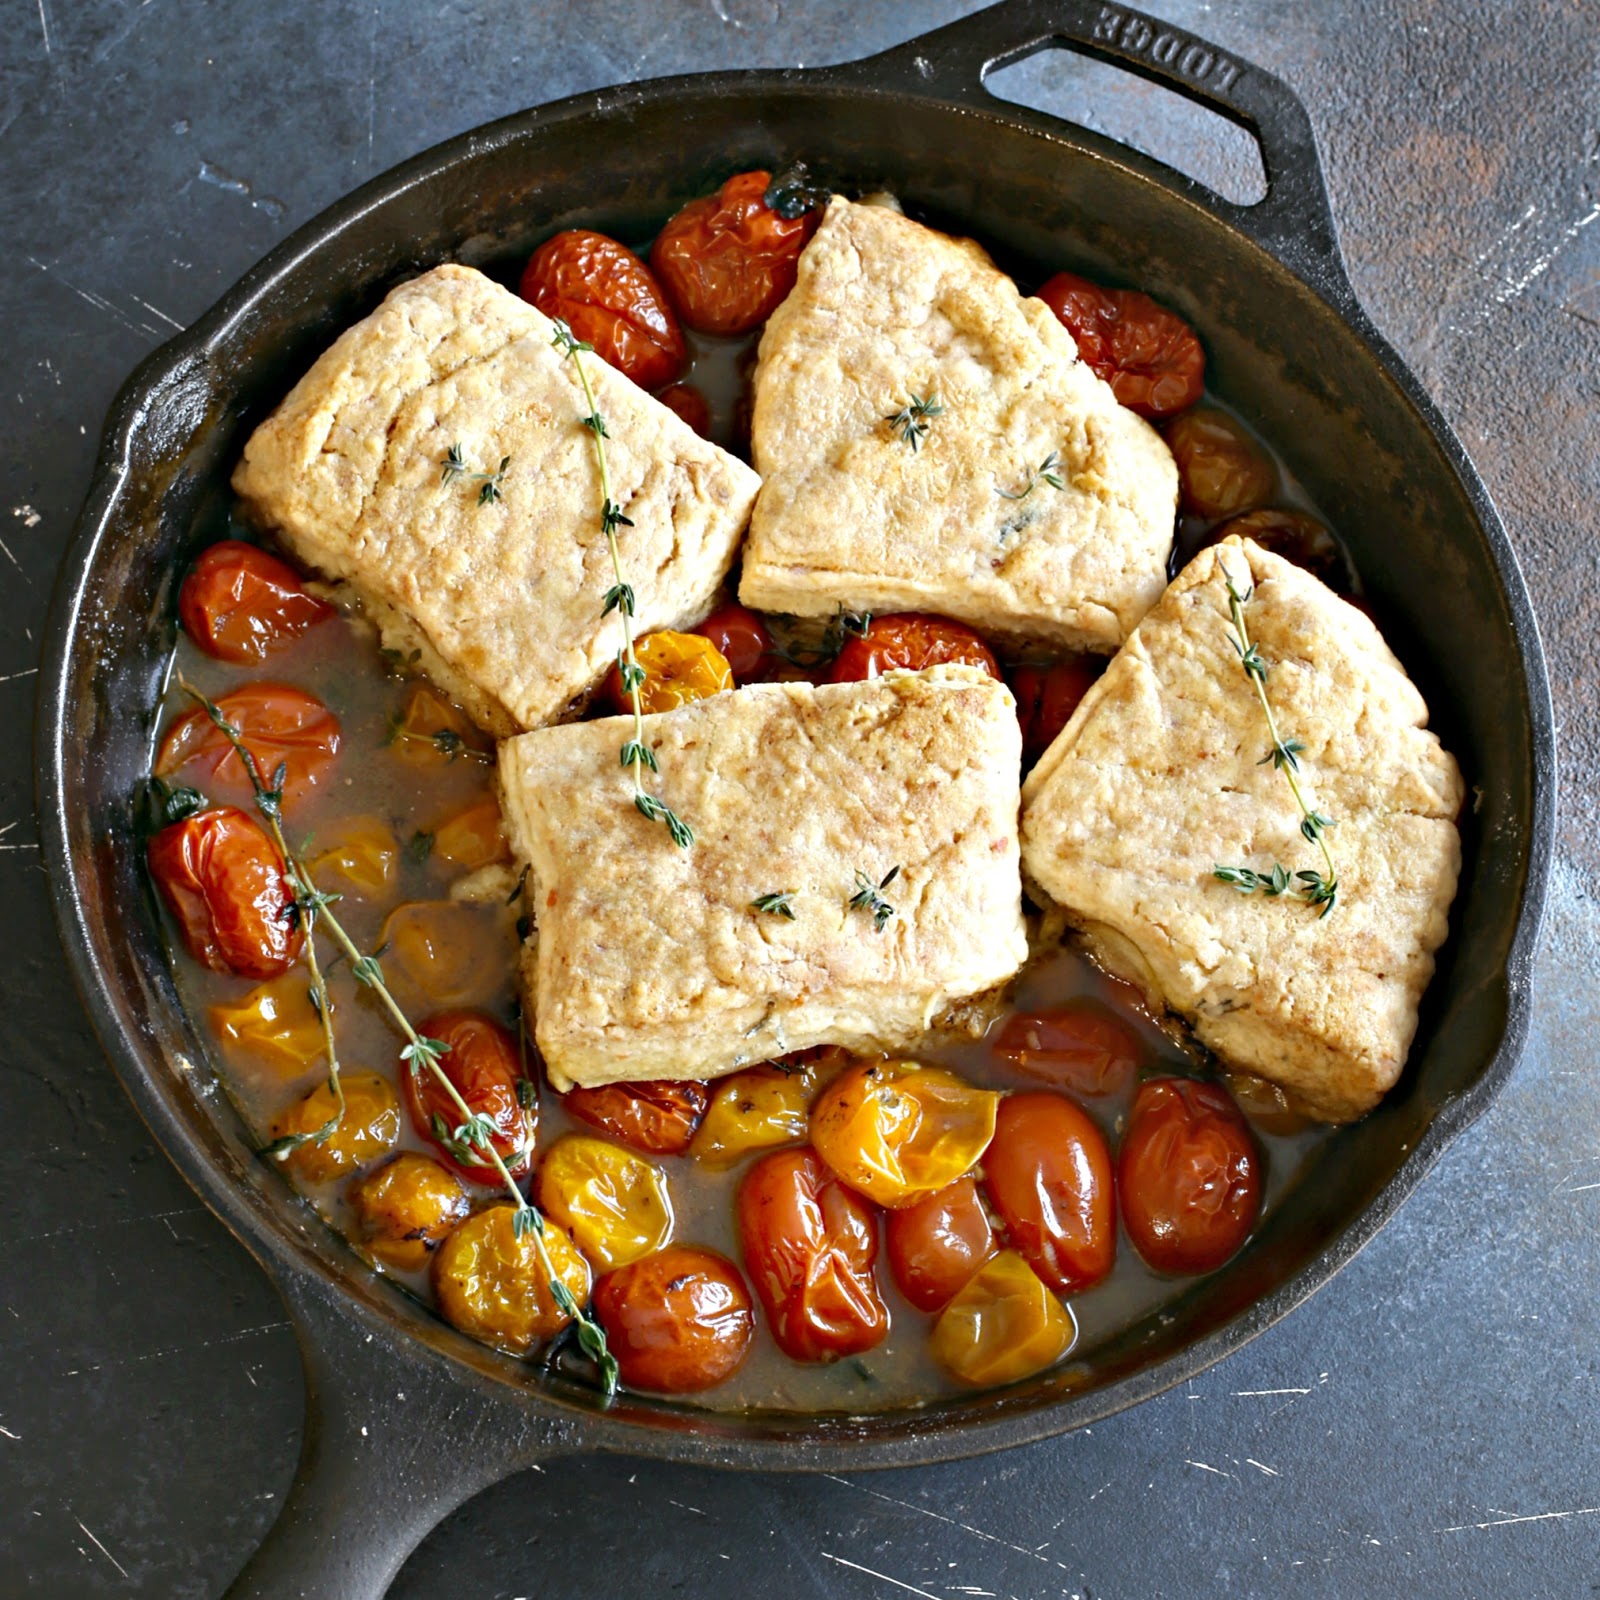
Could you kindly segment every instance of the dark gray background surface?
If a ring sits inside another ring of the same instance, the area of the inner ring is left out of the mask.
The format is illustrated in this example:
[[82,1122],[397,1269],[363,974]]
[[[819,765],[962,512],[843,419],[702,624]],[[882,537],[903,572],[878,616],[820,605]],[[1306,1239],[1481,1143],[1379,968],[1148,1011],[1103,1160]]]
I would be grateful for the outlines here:
[[[1311,109],[1356,289],[1459,430],[1510,525],[1546,633],[1563,748],[1563,814],[1530,1049],[1510,1088],[1357,1263],[1286,1323],[1184,1389],[1079,1435],[983,1461],[880,1476],[760,1477],[592,1458],[511,1479],[453,1516],[414,1556],[392,1591],[397,1598],[637,1595],[894,1597],[1573,1596],[1599,1592],[1600,1088],[1595,1079],[1600,651],[1600,9],[1589,0],[1149,1],[1148,8],[1282,74]],[[0,591],[8,605],[0,647],[0,886],[5,911],[0,1106],[0,1596],[217,1596],[276,1514],[298,1449],[302,1384],[287,1318],[265,1280],[150,1143],[88,1033],[50,928],[32,810],[29,738],[36,658],[55,565],[83,495],[107,404],[134,365],[294,227],[366,177],[446,136],[519,107],[620,80],[719,67],[815,64],[865,54],[976,8],[959,0],[867,7],[854,0],[377,4],[370,0],[6,0],[0,32],[0,420]],[[1236,145],[1206,133],[1208,118],[1050,55],[1016,72],[1007,89],[1236,183]]]

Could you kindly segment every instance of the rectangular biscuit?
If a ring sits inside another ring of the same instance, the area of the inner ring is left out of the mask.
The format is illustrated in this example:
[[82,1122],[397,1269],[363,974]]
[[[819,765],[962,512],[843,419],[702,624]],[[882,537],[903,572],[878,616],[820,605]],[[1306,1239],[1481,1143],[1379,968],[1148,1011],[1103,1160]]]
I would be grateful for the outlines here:
[[[1352,1120],[1370,1110],[1399,1077],[1415,1031],[1419,1001],[1433,971],[1461,865],[1457,818],[1464,790],[1457,764],[1426,725],[1428,708],[1371,621],[1309,574],[1249,542],[1231,538],[1195,557],[1126,643],[1023,784],[1023,860],[1028,878],[1063,908],[1105,964],[1183,1018],[1224,1063],[1278,1082],[1307,1111],[1328,1121]],[[1254,585],[1243,615],[1267,670],[1265,688],[1282,738],[1302,741],[1298,777],[1308,805],[1337,823],[1327,836],[1337,867],[1338,899],[1327,916],[1292,894],[1244,893],[1215,877],[1218,865],[1294,873],[1324,869],[1283,772],[1273,765],[1265,716],[1235,645],[1223,564],[1241,592]]]
[[[552,345],[553,325],[542,313],[473,269],[446,264],[395,289],[373,314],[342,335],[251,437],[232,483],[253,516],[277,531],[299,559],[347,587],[378,626],[385,645],[411,656],[487,730],[504,736],[561,717],[611,667],[619,642],[616,618],[601,614],[614,577],[601,524],[602,490],[575,362]],[[614,495],[633,525],[619,529],[625,574],[637,597],[636,633],[687,626],[705,616],[733,558],[759,482],[749,468],[708,442],[592,352],[581,356],[606,426]],[[498,499],[481,504],[479,480],[440,481],[453,446],[472,471],[493,471],[509,456]]]
[[[539,730],[501,745],[500,777],[508,837],[532,875],[525,894],[538,926],[537,949],[524,958],[524,997],[554,1086],[656,1078],[707,1078],[817,1044],[892,1050],[911,1044],[950,1002],[989,989],[1013,975],[1027,954],[1021,909],[1017,830],[1020,735],[1010,691],[975,668],[944,667],[837,685],[765,684],[716,695],[644,721],[661,770],[648,784],[695,829],[695,844],[683,850],[636,812],[618,750],[633,724],[622,717]],[[893,866],[900,870],[882,893],[895,910],[879,931],[870,912],[848,907],[860,871],[877,884]],[[751,908],[758,896],[792,893],[793,920]]]
[[[800,259],[797,286],[766,324],[755,379],[752,458],[763,479],[743,560],[740,599],[758,609],[813,616],[847,610],[938,612],[1004,638],[1106,652],[1113,651],[1163,590],[1177,504],[1177,469],[1161,437],[1079,359],[1073,337],[1041,300],[1025,298],[976,243],[933,231],[887,208],[835,199]],[[940,403],[915,448],[888,419],[916,397]]]

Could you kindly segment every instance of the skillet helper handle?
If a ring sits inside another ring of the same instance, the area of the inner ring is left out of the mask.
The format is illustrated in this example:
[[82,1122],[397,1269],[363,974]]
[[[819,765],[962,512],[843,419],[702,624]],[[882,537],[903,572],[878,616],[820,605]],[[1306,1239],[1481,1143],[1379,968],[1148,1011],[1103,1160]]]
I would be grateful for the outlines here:
[[306,1383],[306,1420],[300,1460],[282,1511],[258,1549],[226,1592],[224,1600],[381,1600],[407,1557],[440,1520],[480,1489],[562,1450],[553,1426],[500,1400],[475,1395],[456,1380],[442,1381],[424,1354],[413,1353],[382,1331],[368,1332],[324,1284],[279,1281],[300,1344]]
[[1207,205],[1331,299],[1350,295],[1310,119],[1298,96],[1280,79],[1183,30],[1123,5],[1091,0],[1002,0],[997,4],[871,58],[837,69],[844,79],[979,106],[995,102],[983,84],[988,74],[1053,46],[1065,46],[1159,84],[1214,111],[1252,132],[1260,148],[1267,184],[1266,197],[1252,205],[1239,205],[1186,178]]

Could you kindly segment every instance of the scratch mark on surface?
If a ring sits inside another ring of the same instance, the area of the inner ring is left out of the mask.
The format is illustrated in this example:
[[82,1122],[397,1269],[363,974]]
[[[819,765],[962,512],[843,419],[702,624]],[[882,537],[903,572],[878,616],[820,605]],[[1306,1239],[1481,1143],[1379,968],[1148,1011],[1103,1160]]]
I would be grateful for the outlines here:
[[1248,1391],[1234,1391],[1234,1397],[1269,1397],[1290,1395],[1297,1396],[1303,1396],[1312,1392],[1310,1387],[1288,1387]]
[[51,59],[53,48],[49,23],[48,13],[45,0],[37,0],[37,5],[43,39],[44,48],[47,59]]
[[1503,306],[1520,297],[1539,278],[1545,274],[1556,259],[1577,234],[1600,218],[1600,203],[1596,203],[1588,212],[1567,225],[1550,247],[1541,254],[1515,278],[1506,277],[1492,296],[1496,303]]
[[1246,1458],[1247,1463],[1261,1472],[1270,1476],[1276,1477],[1281,1475],[1277,1470],[1252,1458]]
[[20,1436],[2,1425],[0,1425],[0,1434],[14,1441],[20,1442]]
[[1463,1531],[1478,1531],[1507,1526],[1557,1520],[1562,1520],[1600,1514],[1600,1506],[1525,1515],[1505,1516],[1487,1521],[1453,1526],[1435,1530],[1439,1535]]
[[719,20],[724,24],[732,27],[737,30],[742,30],[744,26],[743,22],[729,13],[722,0],[709,0],[710,7]]
[[669,1499],[668,1503],[676,1507],[690,1512],[694,1514],[703,1516],[707,1514],[700,1508],[693,1507],[677,1501]]
[[927,1591],[841,1557],[822,1550],[822,1557],[845,1567],[889,1584],[898,1589],[920,1597],[924,1600],[940,1600],[940,1598],[931,1594]]
[[130,296],[147,310],[178,331],[183,331],[184,325],[147,301],[136,295]]
[[53,267],[47,265],[29,254],[25,258],[39,270],[94,307],[108,314],[132,331],[141,332],[154,337],[159,335],[159,330],[134,320],[109,301],[98,295],[78,287]]
[[31,585],[31,579],[4,541],[0,539],[0,549],[22,575],[25,581]]
[[100,1540],[81,1520],[74,1518],[75,1522],[94,1545],[116,1569],[125,1580],[130,1580],[130,1575],[117,1559],[113,1556]]
[[1227,1478],[1232,1478],[1234,1475],[1203,1462],[1185,1457],[1185,1464]]
[[38,667],[18,671],[0,676],[0,684],[18,679],[26,678],[37,674]]
[[[107,1228],[137,1224],[179,1215],[197,1214],[205,1210],[197,1204],[100,1222],[83,1224],[45,1232],[10,1241],[14,1245],[27,1244],[84,1232],[97,1232]],[[8,823],[0,832],[6,831],[16,823]]]
[[367,120],[367,144],[366,171],[370,176],[374,163],[375,114],[375,89],[381,9],[380,5],[374,4],[372,8],[372,23],[369,45],[369,74]]
[[292,1326],[285,1318],[276,1321],[243,1329],[227,1334],[189,1344],[174,1345],[126,1358],[95,1364],[86,1369],[73,1369],[61,1375],[75,1376],[109,1367],[142,1363],[230,1344]]

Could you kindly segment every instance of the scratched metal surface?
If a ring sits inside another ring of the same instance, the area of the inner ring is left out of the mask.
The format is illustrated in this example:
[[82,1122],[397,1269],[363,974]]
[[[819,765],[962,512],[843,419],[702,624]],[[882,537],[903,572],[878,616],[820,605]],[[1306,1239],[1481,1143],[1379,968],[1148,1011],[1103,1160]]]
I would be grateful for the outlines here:
[[[411,1559],[395,1597],[617,1594],[928,1596],[1570,1595],[1590,1592],[1600,1568],[1600,1461],[1594,1447],[1600,1319],[1600,1094],[1593,1075],[1597,941],[1600,535],[1600,11],[1560,0],[1214,0],[1150,0],[1146,8],[1279,71],[1308,102],[1357,291],[1464,435],[1522,554],[1550,649],[1565,762],[1564,816],[1531,1050],[1509,1090],[1356,1265],[1287,1323],[1185,1389],[1073,1438],[978,1462],[872,1478],[785,1480],[594,1459],[505,1482],[451,1519]],[[36,651],[55,563],[84,490],[107,402],[136,361],[301,221],[364,177],[449,134],[517,107],[596,85],[683,70],[844,60],[977,8],[960,0],[893,8],[830,0],[434,4],[275,0],[10,0],[0,41],[0,215],[5,216],[0,573],[8,624],[0,638],[0,869],[6,910],[0,1055],[0,1595],[215,1596],[272,1519],[297,1451],[301,1378],[285,1318],[266,1283],[150,1144],[89,1037],[50,934],[31,809],[28,740]],[[1204,118],[1138,87],[1102,85],[1050,58],[1018,71],[1011,91],[1143,139],[1248,189],[1235,147],[1208,145]]]

